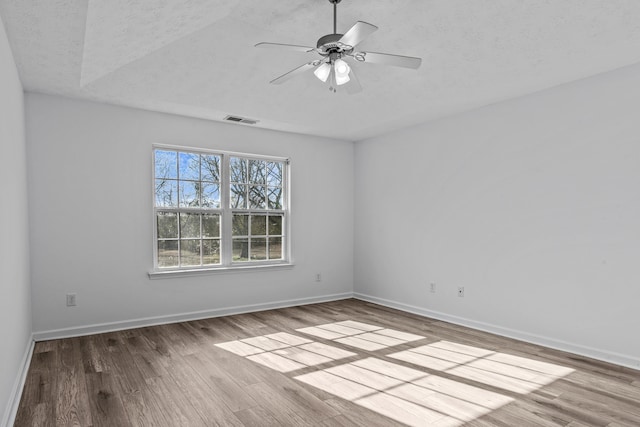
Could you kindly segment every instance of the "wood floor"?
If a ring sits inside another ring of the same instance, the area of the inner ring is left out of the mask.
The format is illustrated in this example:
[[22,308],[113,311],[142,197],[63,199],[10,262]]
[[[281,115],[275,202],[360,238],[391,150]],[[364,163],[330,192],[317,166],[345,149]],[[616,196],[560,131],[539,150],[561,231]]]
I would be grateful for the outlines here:
[[15,426],[356,426],[557,426],[640,426],[640,372],[355,300],[341,301],[36,343]]

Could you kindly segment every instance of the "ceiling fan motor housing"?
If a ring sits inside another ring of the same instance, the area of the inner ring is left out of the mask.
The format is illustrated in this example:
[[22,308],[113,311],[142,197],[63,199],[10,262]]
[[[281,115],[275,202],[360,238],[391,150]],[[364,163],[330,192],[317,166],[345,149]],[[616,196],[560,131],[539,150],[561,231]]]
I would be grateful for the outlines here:
[[326,52],[332,49],[337,49],[341,48],[341,43],[338,43],[341,38],[342,38],[343,34],[329,34],[320,38],[317,42],[317,48],[321,49]]
[[323,55],[337,54],[341,57],[346,54],[349,54],[353,49],[353,47],[340,42],[340,40],[343,36],[343,34],[329,34],[320,38],[317,42],[317,47]]

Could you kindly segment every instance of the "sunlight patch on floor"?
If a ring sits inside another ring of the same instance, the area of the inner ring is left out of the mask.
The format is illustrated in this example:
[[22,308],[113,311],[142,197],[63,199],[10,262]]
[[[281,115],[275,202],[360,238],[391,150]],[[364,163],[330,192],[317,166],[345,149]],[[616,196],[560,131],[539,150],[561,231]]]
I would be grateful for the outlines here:
[[444,341],[437,342],[388,355],[389,357],[411,363],[422,367],[447,373],[520,394],[530,393],[572,372],[572,369],[552,364],[475,347]]
[[[527,394],[573,372],[570,368],[486,349],[442,340],[393,353],[381,355],[420,367],[422,370],[373,357],[369,357],[292,377],[299,381],[410,426],[458,427],[514,401],[513,397],[479,387],[483,384],[508,393]],[[311,367],[315,367],[359,355],[353,352],[285,332],[271,334],[216,344],[220,348],[282,373],[288,373]],[[369,351],[377,351],[420,340],[426,337],[353,321],[344,321],[299,329],[295,331]],[[452,376],[464,378],[465,383],[448,378]],[[446,373],[447,378],[430,371]],[[478,385],[466,384],[471,380]]]
[[320,365],[329,362],[355,356],[355,353],[320,343],[288,333],[278,333],[215,344],[218,347],[280,372],[290,372],[307,367]]
[[512,398],[496,393],[375,358],[367,358],[358,361],[294,377],[298,380],[336,396],[350,401],[380,414],[411,426],[458,426],[484,415],[512,401]]
[[426,337],[417,335],[354,321],[343,321],[310,327],[297,329],[296,331],[325,339],[332,340],[339,343],[367,351],[375,351],[398,345],[420,340]]

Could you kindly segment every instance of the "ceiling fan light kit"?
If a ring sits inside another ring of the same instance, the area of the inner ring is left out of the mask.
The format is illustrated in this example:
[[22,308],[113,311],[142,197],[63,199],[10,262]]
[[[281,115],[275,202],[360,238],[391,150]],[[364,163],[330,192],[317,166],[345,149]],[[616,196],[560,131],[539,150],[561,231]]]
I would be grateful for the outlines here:
[[363,21],[358,21],[344,34],[337,33],[337,5],[342,0],[328,0],[333,6],[334,11],[333,22],[333,33],[325,35],[319,38],[315,48],[306,46],[263,42],[256,44],[255,47],[285,49],[300,52],[316,52],[322,57],[306,63],[274,79],[269,83],[280,84],[310,69],[314,69],[314,75],[323,83],[329,81],[329,90],[336,93],[336,87],[344,85],[348,93],[353,94],[361,91],[362,89],[352,67],[346,61],[353,60],[360,63],[376,63],[414,69],[420,68],[421,58],[390,54],[360,51],[356,51],[356,46],[379,28]]

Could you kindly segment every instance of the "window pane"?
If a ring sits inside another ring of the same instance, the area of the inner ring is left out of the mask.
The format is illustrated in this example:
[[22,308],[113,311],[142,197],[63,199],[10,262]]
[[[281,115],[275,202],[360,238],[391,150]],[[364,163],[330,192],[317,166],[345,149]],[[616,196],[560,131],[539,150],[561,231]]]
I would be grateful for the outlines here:
[[282,235],[282,216],[269,216],[269,235]]
[[248,239],[243,238],[241,239],[233,239],[233,261],[249,261],[249,252]]
[[216,239],[214,240],[202,240],[203,261],[203,265],[220,264],[220,241]]
[[180,262],[181,266],[196,266],[201,265],[200,258],[200,240],[180,240]]
[[220,237],[220,215],[213,214],[211,215],[203,215],[202,217],[203,237]]
[[178,199],[178,188],[177,181],[173,180],[161,179],[155,179],[155,203],[156,207],[176,207]]
[[203,181],[220,182],[220,163],[221,159],[220,156],[210,155],[201,155],[202,179]]
[[268,209],[282,209],[283,207],[282,197],[283,189],[279,187],[268,187]]
[[249,209],[266,209],[266,188],[263,186],[249,186]]
[[185,238],[200,238],[200,214],[182,213],[180,215],[180,237],[184,239]]
[[256,238],[251,240],[251,249],[250,247],[251,255],[251,260],[267,260],[266,247],[266,238]]
[[202,184],[202,207],[209,208],[220,208],[220,191],[219,184]]
[[258,235],[262,236],[266,235],[266,223],[267,217],[264,215],[251,215],[251,235],[254,236]]
[[280,237],[273,237],[269,238],[269,259],[282,259],[282,238]]
[[158,240],[158,267],[178,267],[178,241],[176,240],[167,241],[163,240]]
[[245,159],[234,157],[230,157],[230,181],[237,183],[247,183],[247,162]]
[[232,235],[235,236],[248,236],[248,215],[243,215],[233,214]]
[[247,196],[246,198],[247,187],[246,185],[236,184],[231,184],[230,188],[231,192],[231,208],[238,209],[247,209]]
[[177,152],[171,151],[155,150],[155,167],[155,177],[163,179],[177,179]]
[[201,184],[199,182],[189,181],[180,181],[179,189],[180,191],[180,207],[199,207],[199,196]]
[[180,180],[200,180],[200,158],[199,154],[191,153],[185,153],[181,152],[179,155],[179,168]]
[[178,217],[176,213],[162,212],[157,212],[157,235],[158,239],[173,238],[178,238]]
[[258,160],[249,160],[249,182],[253,184],[264,184],[266,181],[266,166],[264,161]]
[[282,178],[283,164],[279,162],[267,162],[267,184],[273,186],[282,186]]

